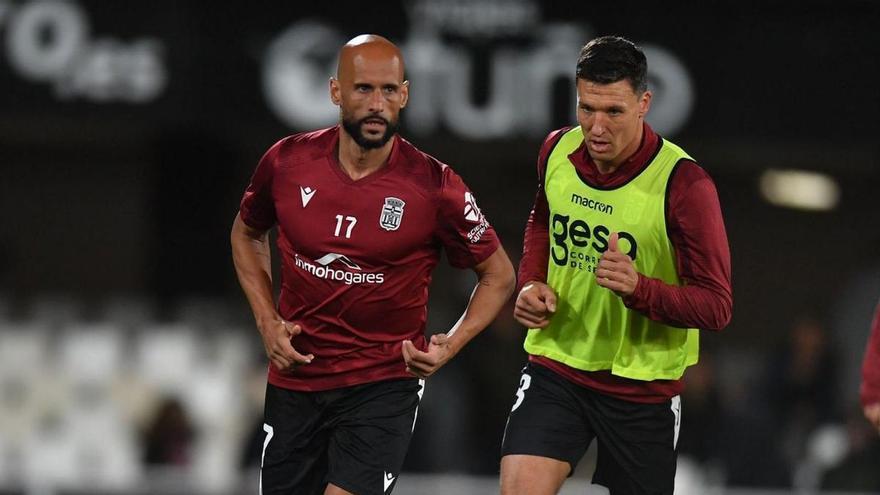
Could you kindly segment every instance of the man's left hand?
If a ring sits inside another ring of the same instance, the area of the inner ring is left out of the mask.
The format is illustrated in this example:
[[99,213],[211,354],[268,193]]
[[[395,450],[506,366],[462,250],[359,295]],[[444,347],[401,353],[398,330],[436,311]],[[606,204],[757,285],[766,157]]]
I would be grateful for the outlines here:
[[609,239],[609,247],[602,255],[596,269],[596,280],[599,285],[611,290],[621,297],[629,296],[634,292],[639,280],[639,275],[634,266],[633,261],[629,256],[619,251],[618,243],[619,239],[618,233],[614,232]]
[[403,341],[402,347],[402,351],[407,370],[410,373],[422,379],[426,378],[435,372],[451,359],[454,353],[449,342],[449,337],[445,334],[435,334],[431,336],[427,352],[419,351],[411,341],[407,340]]

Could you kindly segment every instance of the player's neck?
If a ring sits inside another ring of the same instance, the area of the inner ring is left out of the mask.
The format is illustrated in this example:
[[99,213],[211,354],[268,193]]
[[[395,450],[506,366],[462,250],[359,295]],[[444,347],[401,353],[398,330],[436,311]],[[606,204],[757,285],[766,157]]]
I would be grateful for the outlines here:
[[364,149],[345,133],[341,131],[340,135],[338,151],[338,161],[343,171],[353,180],[358,180],[371,174],[384,167],[391,152],[395,137],[393,137],[380,148],[368,149]]

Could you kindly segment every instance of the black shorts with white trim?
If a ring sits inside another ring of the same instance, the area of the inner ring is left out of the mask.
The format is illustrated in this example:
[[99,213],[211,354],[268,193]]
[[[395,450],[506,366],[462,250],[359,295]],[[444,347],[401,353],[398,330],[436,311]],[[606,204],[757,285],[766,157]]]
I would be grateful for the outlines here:
[[519,454],[546,457],[568,462],[572,473],[594,438],[598,447],[597,465],[592,483],[606,487],[615,495],[636,494],[673,494],[676,467],[678,430],[680,422],[680,402],[678,396],[659,404],[636,403],[608,396],[576,384],[542,366],[530,363],[523,369],[515,403],[509,417],[502,444],[502,456]]

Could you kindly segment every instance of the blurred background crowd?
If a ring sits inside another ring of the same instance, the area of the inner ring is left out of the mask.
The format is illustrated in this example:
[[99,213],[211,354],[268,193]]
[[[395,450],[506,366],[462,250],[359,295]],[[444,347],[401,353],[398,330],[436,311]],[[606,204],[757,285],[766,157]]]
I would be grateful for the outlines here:
[[[880,297],[879,126],[880,5],[867,1],[768,2],[756,9],[743,2],[691,8],[682,5],[484,0],[295,3],[101,2],[90,0],[0,0],[0,370],[0,494],[254,494],[263,438],[261,413],[267,360],[231,266],[228,232],[241,195],[262,152],[284,135],[334,124],[338,116],[326,93],[338,46],[356,34],[375,31],[403,47],[412,88],[400,131],[409,141],[454,167],[473,190],[516,264],[535,187],[535,158],[546,132],[574,122],[574,67],[580,46],[596,35],[621,33],[646,50],[654,102],[648,121],[659,133],[686,148],[717,182],[733,260],[734,316],[727,330],[703,334],[701,361],[686,373],[677,492],[686,493],[880,492],[880,437],[861,416],[857,396],[861,361],[874,305]],[[509,310],[428,382],[399,493],[493,493],[501,436],[523,363],[523,330]],[[459,318],[474,277],[441,264],[434,273],[428,331],[445,331]],[[593,468],[587,459],[565,490],[583,490]]]

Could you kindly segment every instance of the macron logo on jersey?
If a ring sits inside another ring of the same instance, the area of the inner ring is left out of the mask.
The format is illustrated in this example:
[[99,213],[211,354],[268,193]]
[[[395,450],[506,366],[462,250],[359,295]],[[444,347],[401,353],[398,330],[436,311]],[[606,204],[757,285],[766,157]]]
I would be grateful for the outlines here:
[[472,193],[468,191],[469,192],[465,192],[464,200],[465,198],[464,215],[466,220],[476,223],[481,223],[483,216],[480,210]]
[[476,203],[476,201],[472,193],[468,191],[469,192],[465,192],[464,200],[465,198],[464,215],[465,219],[469,221],[478,224],[470,230],[467,235],[468,239],[471,243],[477,243],[482,237],[485,232],[489,227],[489,225]]
[[383,481],[384,485],[384,489],[383,492],[387,492],[389,488],[394,482],[396,478],[397,477],[393,474],[394,473],[384,472],[384,477]]
[[306,186],[307,187],[300,186],[302,203],[303,208],[305,208],[315,194],[316,190],[310,187]]

